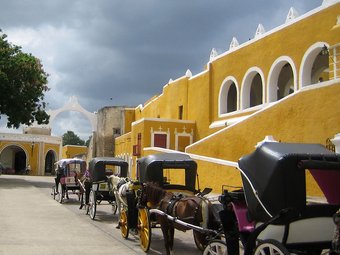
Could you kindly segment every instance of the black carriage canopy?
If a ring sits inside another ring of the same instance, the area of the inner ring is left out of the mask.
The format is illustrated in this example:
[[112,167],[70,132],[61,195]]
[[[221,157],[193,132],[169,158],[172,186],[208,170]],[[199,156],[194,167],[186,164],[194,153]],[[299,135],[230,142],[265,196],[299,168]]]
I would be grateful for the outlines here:
[[[124,160],[120,158],[114,157],[97,157],[92,159],[89,163],[89,168],[90,176],[91,180],[96,182],[99,181],[103,181],[107,180],[107,176],[112,174],[116,174],[120,177],[127,177],[128,171],[128,163]],[[116,172],[112,171],[112,166],[117,166],[120,170]]]
[[337,187],[340,182],[340,154],[333,153],[320,144],[306,144],[286,143],[266,142],[256,148],[254,152],[241,158],[238,163],[242,174],[242,180],[248,209],[251,219],[264,222],[276,215],[283,209],[292,208],[298,212],[303,214],[306,209],[306,189],[305,170],[308,168],[330,204],[340,204],[340,189]]
[[[167,184],[164,182],[163,169],[185,169],[185,185],[184,189],[194,192],[198,192],[195,188],[197,172],[197,163],[189,156],[185,154],[177,153],[162,153],[160,154],[155,154],[144,157],[138,160],[138,180],[142,183],[150,182],[154,182],[158,183],[162,188]],[[175,186],[174,184],[170,186]]]
[[62,159],[56,162],[55,164],[57,165],[57,170],[56,168],[57,173],[61,174],[65,176],[69,176],[71,172],[78,172],[82,174],[85,172],[86,168],[86,161],[76,158],[72,158],[74,159]]

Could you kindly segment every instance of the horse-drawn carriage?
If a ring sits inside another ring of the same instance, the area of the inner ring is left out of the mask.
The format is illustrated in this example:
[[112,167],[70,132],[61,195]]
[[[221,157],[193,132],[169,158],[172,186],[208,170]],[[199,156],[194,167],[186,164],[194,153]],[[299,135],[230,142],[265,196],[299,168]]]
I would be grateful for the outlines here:
[[55,184],[52,188],[52,192],[53,198],[57,200],[61,204],[65,198],[69,199],[69,191],[72,191],[72,193],[77,193],[79,199],[82,189],[81,191],[80,180],[84,174],[86,167],[86,162],[81,159],[73,158],[75,159],[61,159],[55,163],[55,171],[56,175],[55,180]]
[[121,158],[111,157],[98,157],[92,159],[89,163],[89,174],[88,187],[90,188],[85,188],[86,192],[85,201],[82,198],[82,204],[88,204],[87,208],[87,212],[90,215],[91,219],[95,219],[97,207],[102,201],[107,201],[112,207],[113,212],[115,213],[117,209],[117,205],[116,203],[115,196],[112,191],[111,183],[109,180],[109,176],[113,175],[121,177],[126,177],[128,173],[128,163]]
[[[319,144],[293,144],[266,142],[261,145],[252,153],[243,157],[239,161],[239,166],[242,176],[243,188],[233,191],[224,190],[224,194],[219,198],[225,209],[219,213],[224,232],[225,241],[217,240],[211,241],[202,254],[239,254],[239,240],[243,245],[245,255],[255,254],[321,254],[323,250],[330,250],[330,254],[338,254],[333,252],[331,246],[334,230],[339,231],[339,224],[336,228],[332,218],[340,208],[340,155],[329,151]],[[310,172],[325,197],[325,201],[320,202],[311,200],[306,195],[306,169]]]
[[[195,229],[195,225],[199,228],[203,227],[206,229],[211,226],[211,222],[207,222],[210,215],[210,203],[199,190],[197,179],[197,163],[187,155],[178,153],[164,153],[162,154],[155,154],[139,159],[137,163],[137,172],[138,180],[141,186],[138,196],[138,202],[137,206],[138,212],[133,214],[138,217],[135,221],[140,241],[140,246],[145,252],[149,250],[151,241],[152,226],[160,225],[164,238],[167,251],[172,248],[174,236],[174,228],[184,231],[193,229],[194,237],[195,242],[198,248],[203,249],[206,241],[205,235]],[[169,217],[176,217],[176,222],[168,221]],[[207,194],[212,189],[206,189]]]

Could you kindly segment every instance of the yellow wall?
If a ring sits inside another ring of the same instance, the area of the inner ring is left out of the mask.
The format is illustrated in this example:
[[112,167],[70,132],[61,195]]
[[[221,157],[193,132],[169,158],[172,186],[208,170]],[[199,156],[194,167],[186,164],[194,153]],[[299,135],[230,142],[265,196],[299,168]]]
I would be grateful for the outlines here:
[[[301,91],[290,97],[265,110],[258,112],[238,125],[231,126],[203,141],[195,144],[187,148],[187,152],[200,155],[233,161],[237,162],[240,157],[253,151],[255,145],[267,135],[272,135],[277,141],[286,142],[311,143],[318,143],[326,145],[327,138],[333,138],[335,134],[340,133],[340,102],[339,98],[340,92],[340,82],[333,85]],[[234,168],[203,163],[199,162],[199,173],[202,178],[201,185],[211,187],[215,190],[220,190],[222,184],[241,185],[238,171],[234,171]],[[318,189],[314,186],[309,185],[308,192],[312,195],[318,195]]]
[[131,132],[130,132],[116,138],[115,141],[115,156],[119,156],[125,154],[132,155],[132,149],[131,136]]
[[[237,161],[241,156],[254,150],[254,146],[267,135],[272,135],[283,142],[308,142],[325,144],[326,138],[332,138],[335,134],[340,132],[339,114],[340,106],[337,98],[340,94],[339,83],[315,89],[299,91],[302,87],[300,74],[305,60],[304,56],[313,45],[318,44],[332,46],[340,43],[340,25],[336,25],[337,17],[340,12],[340,2],[327,8],[312,11],[313,15],[308,15],[300,20],[293,21],[288,25],[269,32],[258,39],[251,40],[230,51],[225,52],[207,64],[205,71],[193,77],[181,77],[163,87],[162,94],[153,97],[143,106],[136,107],[134,114],[135,121],[129,134],[116,139],[116,152],[132,154],[132,146],[136,144],[138,132],[142,134],[142,148],[149,147],[151,139],[150,132],[152,126],[156,131],[161,124],[163,130],[171,129],[173,134],[174,123],[166,120],[177,120],[179,106],[183,105],[183,119],[193,121],[194,139],[197,143],[187,148],[187,152],[199,155],[203,155],[218,159]],[[294,94],[282,100],[277,104],[265,110],[260,110],[268,105],[268,83],[270,71],[274,63],[280,58],[286,58],[292,61],[293,77],[297,87]],[[215,192],[220,192],[222,184],[241,185],[239,172],[234,168],[198,160],[201,187],[208,186],[213,188]],[[263,76],[263,104],[257,108],[241,109],[242,100],[243,82],[248,71],[256,68]],[[218,110],[220,90],[227,77],[233,77],[236,81],[238,89],[238,107],[237,111],[220,116]],[[222,125],[212,128],[208,127],[215,122],[223,123],[234,118],[248,115],[252,117],[236,125],[223,129]],[[308,186],[308,191],[312,194],[318,194],[318,191],[313,184]],[[152,153],[149,151],[142,151],[142,156]],[[333,71],[331,57],[329,70]],[[150,119],[159,118],[159,122]],[[329,79],[335,78],[330,74]]]
[[125,109],[124,114],[124,126],[125,130],[124,130],[125,132],[123,133],[127,133],[131,132],[131,127],[132,123],[135,119],[135,109]]
[[62,151],[62,158],[72,158],[76,156],[77,155],[82,154],[87,155],[87,147],[85,146],[65,145],[67,146],[63,146]]
[[[26,156],[26,165],[30,165],[31,170],[30,175],[40,175],[42,172],[44,175],[44,169],[45,165],[44,164],[47,153],[51,150],[54,154],[56,160],[58,160],[59,154],[59,144],[52,144],[40,142],[36,142],[34,143],[30,141],[0,141],[0,152],[2,153],[7,147],[12,146],[18,147],[24,151]],[[12,156],[7,159],[2,157],[2,162],[5,167],[14,168],[11,164],[10,159],[11,161]]]

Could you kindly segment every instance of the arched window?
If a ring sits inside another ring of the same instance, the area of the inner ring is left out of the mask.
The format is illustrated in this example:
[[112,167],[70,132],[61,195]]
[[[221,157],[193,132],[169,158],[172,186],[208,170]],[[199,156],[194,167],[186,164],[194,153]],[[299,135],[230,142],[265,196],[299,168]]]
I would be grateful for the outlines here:
[[238,91],[236,79],[233,77],[227,77],[223,82],[220,90],[219,101],[219,115],[220,115],[232,112],[237,110],[238,106]]
[[257,73],[252,80],[250,92],[250,107],[253,107],[262,104],[262,81],[260,75]]
[[253,107],[259,105],[263,103],[264,93],[264,77],[263,73],[259,68],[255,67],[253,67],[248,70],[244,77],[242,84],[242,109],[247,109],[245,108]]
[[232,112],[237,110],[237,91],[235,83],[232,83],[229,88],[227,98],[227,113]]

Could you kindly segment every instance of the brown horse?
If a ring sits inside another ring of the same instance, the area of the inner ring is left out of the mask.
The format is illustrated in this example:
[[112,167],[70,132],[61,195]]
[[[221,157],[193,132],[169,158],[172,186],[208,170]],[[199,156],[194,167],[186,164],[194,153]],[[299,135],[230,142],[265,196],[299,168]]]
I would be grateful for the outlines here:
[[[205,228],[209,228],[209,221],[211,218],[212,214],[210,210],[210,202],[205,198],[198,196],[177,196],[173,193],[165,190],[153,183],[147,183],[143,185],[140,202],[142,206],[146,206],[151,209],[158,209],[164,212],[168,215],[175,217],[181,221]],[[182,231],[190,230],[190,228],[169,220],[166,215],[156,214],[157,221],[160,225],[162,230],[167,254],[172,254],[174,238],[174,230],[175,228]],[[194,235],[196,246],[202,250],[207,243],[206,235],[194,229]]]

